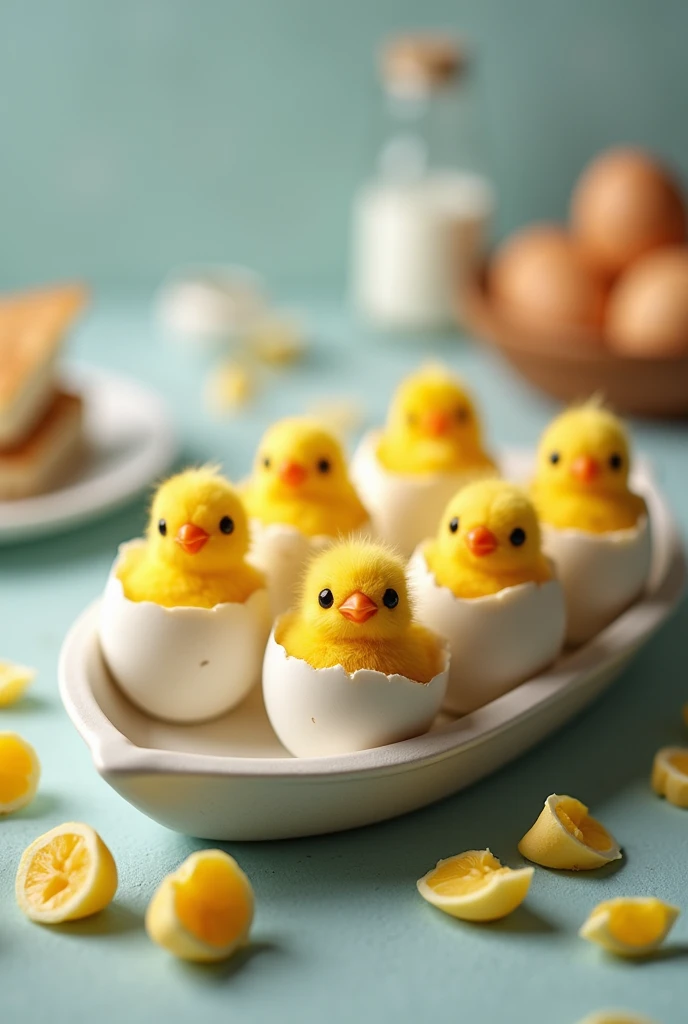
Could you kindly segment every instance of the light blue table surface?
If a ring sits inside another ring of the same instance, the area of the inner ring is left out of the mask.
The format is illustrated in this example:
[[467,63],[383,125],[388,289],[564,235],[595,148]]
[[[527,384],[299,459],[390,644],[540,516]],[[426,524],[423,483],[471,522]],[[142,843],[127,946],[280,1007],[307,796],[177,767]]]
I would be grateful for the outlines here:
[[[475,1022],[479,1024],[573,1024],[593,1009],[617,1005],[648,1014],[661,1024],[685,1024],[688,1010],[688,815],[656,798],[647,785],[654,750],[686,739],[679,709],[688,698],[688,608],[685,604],[605,697],[571,725],[519,761],[466,792],[403,819],[346,834],[288,842],[227,845],[252,879],[258,902],[251,948],[223,967],[196,967],[177,962],[149,942],[141,924],[146,905],[159,879],[202,843],[171,833],[130,807],[99,778],[59,702],[55,667],[62,638],[74,618],[100,592],[118,542],[142,531],[145,505],[142,499],[126,510],[63,535],[0,550],[0,654],[36,665],[40,675],[30,695],[13,709],[0,711],[0,729],[16,729],[35,745],[45,770],[39,796],[27,810],[0,822],[0,1020],[5,1024],[80,1021],[183,1024],[190,1021],[309,1022],[395,1021]],[[207,361],[157,339],[146,303],[101,301],[77,334],[72,353],[101,366],[137,374],[169,398],[183,446],[183,461],[220,458],[231,477],[245,473],[260,434],[271,418],[298,411],[315,396],[359,394],[371,422],[381,419],[394,382],[427,355],[442,356],[467,376],[481,400],[493,445],[531,445],[555,407],[530,391],[493,358],[457,339],[386,341],[375,339],[333,304],[307,305],[314,342],[308,361],[287,373],[266,379],[257,400],[239,420],[214,421],[200,402]],[[423,903],[414,882],[440,858],[466,849],[489,847],[510,866],[520,864],[516,843],[553,791],[572,793],[588,803],[622,843],[626,856],[618,868],[579,876],[537,870],[527,904],[502,923],[481,927],[454,921]],[[99,830],[117,858],[121,881],[113,908],[91,921],[50,929],[28,923],[14,903],[13,882],[20,853],[39,833],[70,819],[84,820]],[[600,900],[623,894],[653,894],[678,904],[684,911],[663,954],[636,964],[608,958],[575,935],[588,910]],[[679,424],[634,424],[636,446],[651,457],[685,536],[688,531],[688,432]]]

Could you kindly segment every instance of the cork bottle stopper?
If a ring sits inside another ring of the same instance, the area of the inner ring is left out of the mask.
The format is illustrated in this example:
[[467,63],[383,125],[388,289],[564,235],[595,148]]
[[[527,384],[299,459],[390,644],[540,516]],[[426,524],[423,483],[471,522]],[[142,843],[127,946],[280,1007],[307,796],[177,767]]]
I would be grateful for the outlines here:
[[446,85],[462,73],[466,65],[466,56],[457,40],[448,35],[436,34],[411,34],[393,37],[383,47],[381,53],[381,68],[383,79],[389,89],[409,91],[434,89]]

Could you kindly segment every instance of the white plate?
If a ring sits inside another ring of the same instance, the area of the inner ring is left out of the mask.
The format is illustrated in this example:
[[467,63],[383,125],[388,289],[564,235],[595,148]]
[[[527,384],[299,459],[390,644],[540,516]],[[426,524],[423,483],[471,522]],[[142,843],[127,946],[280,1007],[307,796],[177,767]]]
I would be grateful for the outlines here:
[[176,449],[173,432],[167,409],[159,396],[136,381],[110,372],[84,366],[66,368],[62,376],[67,387],[74,387],[84,398],[86,452],[73,473],[58,489],[30,498],[13,501],[0,501],[0,544],[57,531],[112,510],[125,503],[144,489],[171,464]]
[[[555,666],[470,715],[456,720],[440,714],[429,733],[421,737],[358,753],[306,759],[291,758],[273,735],[257,691],[235,712],[208,724],[183,726],[155,722],[136,709],[121,695],[104,666],[96,636],[97,604],[90,607],[73,626],[64,643],[59,666],[60,690],[67,712],[90,749],[98,771],[122,796],[154,819],[175,830],[206,839],[263,840],[316,834],[364,825],[410,811],[455,792],[500,767],[561,726],[596,697],[617,677],[637,650],[669,615],[681,596],[686,577],[685,560],[672,518],[647,469],[641,466],[633,481],[649,502],[655,541],[651,576],[645,596],[587,645],[561,657]],[[513,455],[506,460],[509,474],[521,478],[527,466]]]

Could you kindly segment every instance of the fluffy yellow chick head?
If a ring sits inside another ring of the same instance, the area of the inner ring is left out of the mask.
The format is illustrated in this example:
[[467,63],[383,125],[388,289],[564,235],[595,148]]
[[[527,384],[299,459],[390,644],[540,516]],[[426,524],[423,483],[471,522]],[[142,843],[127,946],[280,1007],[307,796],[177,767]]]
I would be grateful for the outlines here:
[[338,441],[317,419],[306,417],[282,419],[269,428],[260,443],[254,466],[254,476],[258,489],[267,497],[279,501],[312,501],[334,503],[342,492],[351,489],[343,451]]
[[436,551],[439,558],[456,561],[489,574],[504,574],[519,573],[535,567],[541,557],[541,535],[535,508],[524,492],[514,485],[497,480],[475,482],[465,487],[450,500],[441,519],[436,542]]
[[149,546],[155,556],[185,572],[204,574],[216,574],[229,570],[242,562],[249,546],[248,520],[242,503],[236,491],[212,466],[196,469],[190,469],[170,478],[159,487],[153,499],[147,533]]
[[404,380],[395,393],[388,414],[387,435],[412,450],[416,458],[426,464],[428,472],[466,468],[486,460],[482,450],[481,427],[473,401],[462,383],[440,367],[426,367]]
[[538,448],[537,481],[545,486],[599,495],[612,495],[627,492],[630,455],[628,438],[622,422],[614,415],[594,402],[566,410],[549,425],[543,434]]
[[365,540],[345,540],[332,545],[312,560],[303,579],[299,610],[300,618],[317,632],[325,642],[392,640],[401,636],[410,623],[412,616],[404,565],[399,558],[383,546]]

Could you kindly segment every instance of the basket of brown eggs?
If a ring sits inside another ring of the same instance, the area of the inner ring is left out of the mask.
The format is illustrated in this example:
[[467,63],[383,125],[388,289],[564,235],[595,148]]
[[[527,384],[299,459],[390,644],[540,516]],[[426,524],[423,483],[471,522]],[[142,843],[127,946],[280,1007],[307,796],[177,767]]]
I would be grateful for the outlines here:
[[501,245],[483,268],[468,279],[462,291],[463,318],[470,330],[491,343],[534,385],[563,400],[574,400],[599,390],[618,411],[653,416],[688,416],[688,261],[686,201],[677,180],[658,160],[640,149],[618,148],[603,153],[584,170],[574,190],[568,226],[541,223],[520,230]]

